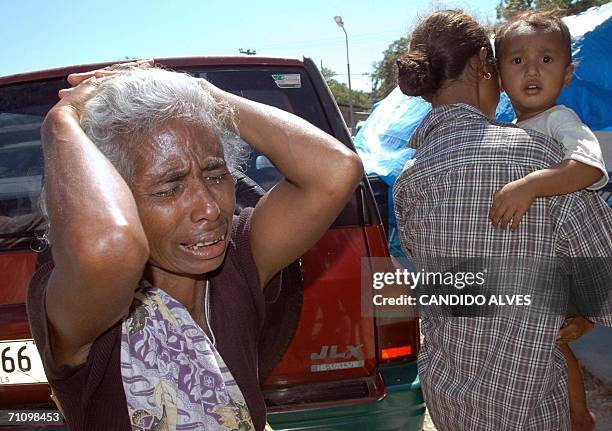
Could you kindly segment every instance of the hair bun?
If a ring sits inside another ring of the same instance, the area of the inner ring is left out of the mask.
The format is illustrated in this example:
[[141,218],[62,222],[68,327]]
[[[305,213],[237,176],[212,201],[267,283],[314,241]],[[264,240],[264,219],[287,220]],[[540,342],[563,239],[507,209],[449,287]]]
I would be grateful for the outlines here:
[[421,96],[434,93],[438,90],[439,82],[432,72],[432,65],[429,59],[425,53],[412,51],[406,54],[397,61],[398,71],[398,81],[401,91],[405,94],[411,96]]

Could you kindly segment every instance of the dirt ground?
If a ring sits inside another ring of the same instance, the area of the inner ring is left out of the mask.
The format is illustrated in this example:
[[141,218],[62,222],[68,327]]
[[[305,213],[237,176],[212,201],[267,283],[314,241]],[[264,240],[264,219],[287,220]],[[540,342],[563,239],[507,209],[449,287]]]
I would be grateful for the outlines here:
[[433,424],[429,415],[427,411],[426,414],[423,427],[423,431],[436,431],[437,429]]
[[[606,386],[588,373],[584,371],[585,386],[588,400],[589,407],[596,416],[597,420],[597,424],[594,431],[612,431],[612,387]],[[437,431],[431,420],[428,414],[426,414],[423,431]]]
[[585,382],[585,386],[590,410],[596,415],[596,424],[595,431],[612,431],[612,387],[603,384],[585,371],[583,371]]

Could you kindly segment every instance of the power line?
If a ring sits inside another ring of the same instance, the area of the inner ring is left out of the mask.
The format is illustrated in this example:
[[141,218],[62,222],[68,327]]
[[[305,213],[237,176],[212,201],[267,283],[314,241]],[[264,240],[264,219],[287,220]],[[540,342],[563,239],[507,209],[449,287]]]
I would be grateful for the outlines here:
[[[327,47],[332,46],[341,45],[341,42],[338,38],[333,40],[325,41],[314,42],[316,41],[308,42],[290,43],[284,44],[280,44],[273,46],[259,46],[262,48],[269,50],[288,48],[300,49],[301,48]],[[355,44],[362,46],[370,44],[377,44],[380,42],[387,41],[391,42],[388,37],[380,37],[376,38],[371,38],[360,40],[355,41]]]
[[[369,76],[373,73],[368,72],[365,72],[361,73],[351,73],[351,76]],[[335,73],[331,76],[348,76],[348,74],[346,73]]]
[[[280,48],[296,46],[320,46],[322,43],[327,45],[331,42],[338,43],[343,42],[341,38],[333,37],[334,38],[314,39],[316,40],[311,39],[303,41],[295,41],[279,43],[264,45],[260,45],[260,48]],[[397,30],[393,31],[378,32],[368,33],[364,33],[353,36],[351,36],[351,44],[354,38],[357,41],[370,41],[374,39],[383,40],[392,35],[395,35],[404,30]]]

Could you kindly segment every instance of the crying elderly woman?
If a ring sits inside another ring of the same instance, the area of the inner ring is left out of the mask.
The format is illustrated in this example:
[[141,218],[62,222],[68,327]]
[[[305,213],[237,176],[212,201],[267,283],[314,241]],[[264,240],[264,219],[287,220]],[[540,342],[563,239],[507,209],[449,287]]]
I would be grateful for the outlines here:
[[[257,338],[263,315],[263,287],[282,269],[313,245],[337,216],[362,176],[362,166],[357,156],[333,138],[291,114],[226,93],[206,81],[178,73],[151,68],[146,63],[128,70],[105,70],[70,77],[71,82],[81,81],[50,110],[42,127],[46,177],[46,204],[50,225],[53,261],[42,266],[33,277],[28,294],[29,321],[51,386],[71,430],[192,429],[221,430],[263,430],[266,424],[265,404],[257,380]],[[251,208],[234,217],[235,185],[231,172],[244,156],[238,136],[273,162],[286,178]]]

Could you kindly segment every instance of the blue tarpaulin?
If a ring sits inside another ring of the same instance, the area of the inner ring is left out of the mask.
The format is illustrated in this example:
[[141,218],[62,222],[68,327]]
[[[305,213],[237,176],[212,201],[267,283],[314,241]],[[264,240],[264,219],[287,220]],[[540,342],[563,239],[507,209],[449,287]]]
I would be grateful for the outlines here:
[[403,168],[406,161],[413,157],[415,150],[407,147],[407,141],[426,115],[431,111],[431,105],[419,97],[413,97],[405,96],[397,86],[385,99],[375,105],[372,112],[354,139],[355,146],[364,164],[365,172],[369,175],[377,175],[388,185],[388,211],[389,217],[388,224],[390,235],[389,241],[391,254],[399,257],[403,256],[395,228],[396,224],[393,206],[392,187]]

